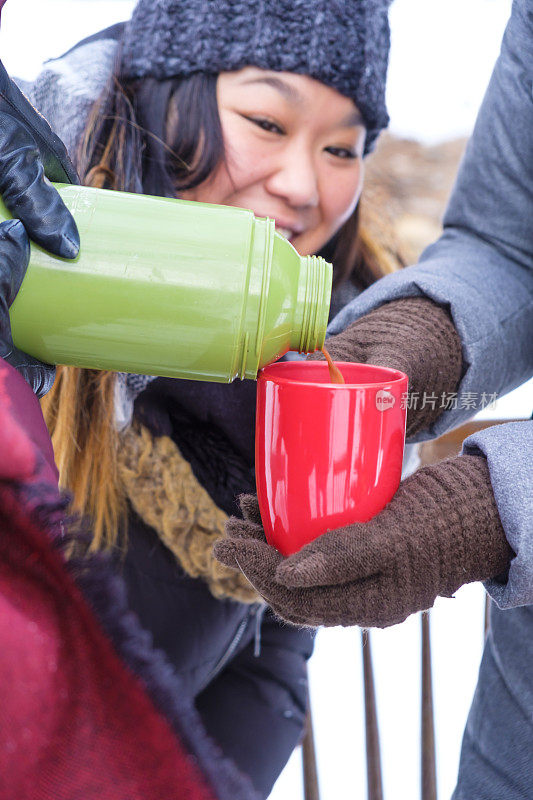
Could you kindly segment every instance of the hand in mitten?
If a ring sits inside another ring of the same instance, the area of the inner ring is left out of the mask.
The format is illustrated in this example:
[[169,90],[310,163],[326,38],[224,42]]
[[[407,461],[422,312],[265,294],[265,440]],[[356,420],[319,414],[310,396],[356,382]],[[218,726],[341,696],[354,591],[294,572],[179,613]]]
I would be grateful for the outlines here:
[[55,255],[65,258],[75,258],[79,250],[79,236],[75,222],[58,193],[47,179],[66,182],[77,182],[77,176],[59,139],[12,82],[0,62],[0,194],[11,215],[22,222],[8,222],[0,226],[0,355],[20,372],[38,396],[44,395],[54,382],[55,368],[39,361],[18,350],[13,344],[7,310],[13,301],[24,277],[28,263],[29,247],[26,231],[32,239]]
[[244,519],[230,518],[227,524],[227,537],[215,545],[215,555],[222,563],[239,569],[279,616],[294,624],[314,626],[357,625],[364,627],[385,627],[401,622],[413,612],[430,608],[438,595],[450,596],[463,584],[498,576],[506,571],[513,553],[505,537],[492,491],[488,467],[484,457],[467,455],[423,468],[402,483],[396,494],[383,511],[367,523],[358,523],[325,533],[293,555],[285,558],[266,543],[256,498],[248,495],[242,503]]
[[[348,326],[344,331],[327,339],[326,347],[334,360],[365,363],[401,370],[409,376],[409,392],[414,399],[418,392],[419,401],[408,404],[407,417],[407,437],[427,427],[442,413],[441,400],[442,394],[456,391],[461,378],[462,366],[461,342],[449,315],[445,309],[425,297],[413,297],[393,301],[375,309]],[[434,395],[437,401],[433,403],[422,403],[423,392]],[[308,357],[313,360],[323,357],[317,353]]]

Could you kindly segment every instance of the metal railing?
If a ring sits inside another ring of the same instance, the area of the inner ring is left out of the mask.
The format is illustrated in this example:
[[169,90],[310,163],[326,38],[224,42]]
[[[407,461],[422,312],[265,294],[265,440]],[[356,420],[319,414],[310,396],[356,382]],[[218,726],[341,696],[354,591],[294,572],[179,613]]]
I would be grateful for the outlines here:
[[[420,613],[422,641],[421,660],[421,800],[437,800],[435,734],[432,682],[430,628],[430,612]],[[381,762],[381,755],[370,631],[361,630],[366,744],[367,800],[383,800],[383,782]],[[302,760],[304,784],[304,800],[320,800],[316,753],[315,749],[311,706],[309,701],[305,734],[302,743]]]

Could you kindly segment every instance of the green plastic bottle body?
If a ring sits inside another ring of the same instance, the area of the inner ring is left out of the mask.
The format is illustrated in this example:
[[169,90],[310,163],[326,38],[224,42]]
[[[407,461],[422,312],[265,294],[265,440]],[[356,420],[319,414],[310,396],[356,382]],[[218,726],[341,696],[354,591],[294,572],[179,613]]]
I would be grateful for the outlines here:
[[[274,231],[274,223],[243,209],[74,186],[58,185],[59,192],[77,222],[81,239],[80,254],[74,262],[56,258],[32,243],[29,269],[10,312],[14,342],[20,349],[48,363],[174,377],[229,382],[236,377],[256,378],[258,369],[292,349],[310,353],[324,343],[331,291],[331,266],[318,257],[300,257],[290,243]],[[0,220],[11,215],[0,205]]]

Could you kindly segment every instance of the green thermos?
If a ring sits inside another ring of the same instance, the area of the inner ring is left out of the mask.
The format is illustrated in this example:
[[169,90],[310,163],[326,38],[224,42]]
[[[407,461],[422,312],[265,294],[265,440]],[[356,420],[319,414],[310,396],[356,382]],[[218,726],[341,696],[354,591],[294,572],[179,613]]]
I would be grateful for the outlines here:
[[[82,250],[74,262],[52,256],[33,243],[27,274],[10,312],[14,343],[22,350],[48,363],[163,376],[229,382],[236,378],[256,378],[257,370],[290,350],[310,353],[324,344],[331,292],[331,265],[318,256],[300,257],[290,243],[275,231],[274,222],[243,209],[62,184],[56,186],[79,226]],[[11,217],[4,206],[0,204],[0,219]]]

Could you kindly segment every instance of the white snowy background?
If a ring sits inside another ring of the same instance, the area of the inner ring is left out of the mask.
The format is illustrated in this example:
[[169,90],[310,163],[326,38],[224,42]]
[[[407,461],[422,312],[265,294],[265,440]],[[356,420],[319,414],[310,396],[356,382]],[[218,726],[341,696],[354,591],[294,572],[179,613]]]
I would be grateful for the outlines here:
[[[500,46],[501,37],[510,12],[511,0],[395,0],[391,8],[392,46],[388,86],[388,103],[393,133],[431,143],[469,134]],[[320,631],[310,666],[311,693],[322,800],[340,800],[366,797],[366,784],[360,632],[356,629],[335,628]],[[483,642],[484,591],[478,584],[461,588],[454,600],[438,600],[431,617],[439,799],[450,798],[455,783],[462,733],[476,681]],[[417,616],[392,629],[372,632],[372,639],[386,800],[413,800],[419,796],[420,622]],[[59,55],[81,38],[129,16],[134,4],[131,0],[9,0],[1,15],[0,55],[10,74],[32,79],[44,59]],[[479,414],[480,418],[521,418],[531,415],[533,380]],[[270,800],[297,800],[303,796],[299,750],[295,752],[271,793]]]

